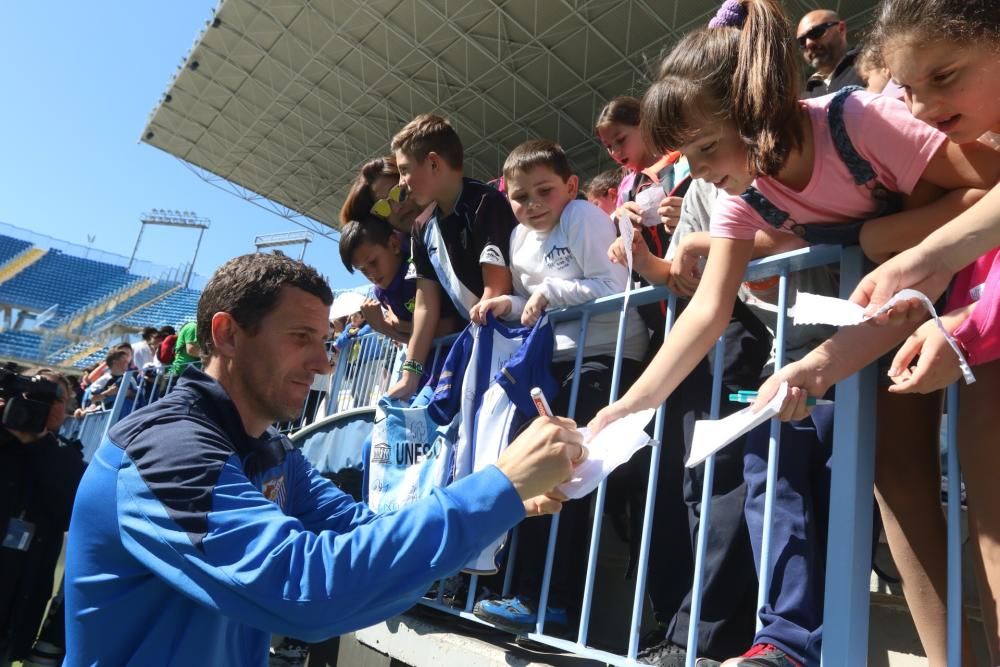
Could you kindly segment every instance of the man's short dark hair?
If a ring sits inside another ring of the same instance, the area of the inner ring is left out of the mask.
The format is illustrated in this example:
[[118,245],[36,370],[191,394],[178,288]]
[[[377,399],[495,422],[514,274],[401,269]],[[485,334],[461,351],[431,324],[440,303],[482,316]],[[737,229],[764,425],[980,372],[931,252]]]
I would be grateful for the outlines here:
[[463,146],[457,133],[447,119],[431,114],[422,114],[413,119],[392,138],[390,149],[394,152],[398,151],[420,163],[424,162],[430,152],[437,153],[452,169],[461,170],[463,166]]
[[171,335],[176,335],[176,330],[173,326],[169,325],[163,325],[159,330],[159,334],[164,338]]
[[111,364],[123,358],[126,358],[128,353],[124,350],[117,346],[109,350],[105,357],[105,363],[110,367]]
[[349,273],[354,273],[355,269],[352,263],[353,254],[361,245],[366,243],[376,245],[387,246],[395,231],[388,222],[376,216],[368,216],[360,220],[349,221],[341,230],[341,236],[339,246],[341,259]]
[[311,266],[277,252],[272,254],[262,253],[247,254],[231,259],[217,269],[204,288],[198,302],[196,326],[197,336],[203,356],[211,356],[213,352],[211,324],[213,316],[219,312],[229,313],[241,328],[253,335],[257,332],[263,318],[275,308],[283,287],[295,287],[315,296],[326,306],[332,305],[333,294],[326,280]]
[[567,156],[560,145],[550,140],[542,139],[537,139],[525,142],[516,147],[506,158],[503,168],[504,179],[508,180],[516,173],[525,173],[535,167],[542,166],[550,169],[566,181],[573,175]]
[[151,326],[147,326],[142,329],[141,335],[142,339],[148,343],[150,341],[160,333],[156,328]]

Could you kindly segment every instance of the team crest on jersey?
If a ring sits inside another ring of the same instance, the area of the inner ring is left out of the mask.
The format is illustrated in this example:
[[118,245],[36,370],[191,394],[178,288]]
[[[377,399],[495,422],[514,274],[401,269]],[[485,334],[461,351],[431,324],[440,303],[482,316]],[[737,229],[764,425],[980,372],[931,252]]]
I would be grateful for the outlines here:
[[568,247],[553,247],[544,257],[544,262],[547,268],[554,270],[562,270],[568,267],[572,258],[572,253]]
[[286,499],[286,493],[285,476],[281,475],[263,483],[262,493],[266,498],[280,507],[284,508]]

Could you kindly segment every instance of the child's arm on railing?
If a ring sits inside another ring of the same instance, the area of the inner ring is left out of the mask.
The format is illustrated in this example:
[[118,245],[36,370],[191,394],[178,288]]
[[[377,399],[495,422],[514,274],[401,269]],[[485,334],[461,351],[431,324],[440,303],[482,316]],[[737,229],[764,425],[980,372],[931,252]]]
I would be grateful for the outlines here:
[[740,285],[753,251],[753,241],[725,238],[714,238],[701,284],[688,306],[680,316],[661,347],[642,375],[625,395],[599,412],[588,425],[593,435],[609,423],[619,418],[645,408],[654,408],[663,402],[709,351],[729,323]]
[[920,182],[907,202],[907,210],[872,220],[863,225],[860,236],[860,244],[866,256],[873,261],[879,263],[884,262],[897,253],[917,245],[932,232],[979,201],[986,194],[986,190],[966,188],[950,191],[941,196],[940,189]]

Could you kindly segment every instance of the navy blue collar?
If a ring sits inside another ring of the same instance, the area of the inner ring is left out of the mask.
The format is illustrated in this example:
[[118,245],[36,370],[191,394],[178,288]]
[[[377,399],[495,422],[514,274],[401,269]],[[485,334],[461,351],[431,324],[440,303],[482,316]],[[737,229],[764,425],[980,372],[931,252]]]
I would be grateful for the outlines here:
[[223,386],[216,379],[190,364],[184,371],[177,385],[176,391],[188,391],[203,399],[206,408],[240,453],[248,453],[249,449],[245,452],[243,448],[257,442],[267,442],[281,436],[273,426],[268,427],[260,437],[256,438],[247,433],[237,408]]

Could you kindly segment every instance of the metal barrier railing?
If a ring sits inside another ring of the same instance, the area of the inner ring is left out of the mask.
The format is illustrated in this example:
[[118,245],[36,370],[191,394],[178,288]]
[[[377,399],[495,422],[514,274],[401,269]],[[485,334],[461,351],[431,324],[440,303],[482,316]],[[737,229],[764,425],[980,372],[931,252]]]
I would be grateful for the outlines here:
[[[868,663],[869,578],[871,569],[875,439],[875,368],[874,364],[837,384],[835,413],[822,653],[822,664],[852,667]],[[597,489],[582,608],[575,641],[545,634],[545,617],[560,515],[553,516],[538,603],[538,620],[534,631],[525,635],[533,641],[612,665],[635,665],[647,578],[662,437],[664,404],[657,411],[627,647],[623,655],[595,648],[588,643],[596,568],[607,483],[603,482]],[[799,270],[840,263],[841,297],[846,298],[863,275],[863,258],[860,249],[818,246],[753,261],[744,279],[755,281],[775,276],[779,278],[779,318],[775,333],[776,371],[784,362],[789,275]],[[954,386],[949,393],[949,513],[948,571],[949,575],[949,664],[960,665],[961,592],[958,529],[958,468],[955,435],[957,396]],[[691,617],[689,624],[687,666],[695,666],[707,541],[710,528],[715,456],[704,463],[700,526],[696,544]],[[780,452],[780,423],[773,419],[770,432],[764,526],[760,561],[758,613],[765,603],[771,575],[772,513]],[[620,294],[550,314],[551,321],[581,320],[568,417],[573,417],[579,390],[579,376],[589,319],[594,315],[621,309],[624,296]],[[470,574],[466,599],[460,608],[443,602],[444,582],[438,582],[436,598],[423,598],[423,605],[478,623],[491,625],[472,614],[478,583],[478,576]],[[676,311],[676,297],[663,287],[634,290],[629,299],[629,307],[668,300],[665,334],[671,329]],[[710,413],[713,419],[720,415],[724,339],[717,341]],[[621,317],[610,401],[617,398],[623,343],[624,311]],[[502,595],[510,595],[512,570],[516,567],[517,535],[515,530],[508,556]]]
[[[867,663],[874,476],[876,368],[872,365],[837,384],[833,445],[822,648],[822,665],[852,667]],[[584,657],[619,666],[635,665],[646,590],[660,459],[663,446],[680,446],[676,443],[662,444],[665,403],[657,409],[627,646],[624,655],[592,647],[588,641],[607,482],[602,482],[597,490],[579,626],[575,641],[545,634],[546,614],[560,515],[552,516],[534,632],[527,633],[528,639]],[[359,356],[351,361],[352,346],[345,348],[329,381],[325,404],[304,405],[301,418],[288,429],[305,425],[320,416],[374,404],[397,376],[404,354],[390,340],[373,334],[354,341]],[[783,365],[789,277],[795,271],[839,263],[842,297],[846,297],[864,273],[861,249],[817,246],[753,261],[744,279],[755,281],[774,276],[779,278],[779,316],[775,334],[776,370]],[[948,665],[961,665],[961,574],[959,526],[960,480],[956,439],[958,395],[956,385],[948,390]],[[593,315],[619,311],[620,317],[610,400],[618,398],[625,327],[624,295],[620,294],[549,314],[553,323],[580,319],[580,327],[568,416],[573,418],[580,389],[580,374],[589,322]],[[696,543],[691,616],[689,624],[687,666],[695,666],[707,544],[710,527],[715,456],[704,462],[700,525]],[[770,580],[772,513],[780,445],[780,423],[774,419],[771,424],[759,582],[758,613],[765,602]],[[111,410],[87,415],[77,434],[91,453],[122,414],[127,400],[125,391],[120,391]],[[444,603],[445,581],[438,581],[436,598],[423,598],[420,603],[479,624],[492,625],[472,614],[478,585],[478,575],[468,575],[468,592],[461,608]],[[677,297],[664,287],[648,287],[632,291],[627,304],[631,307],[667,301],[665,335],[670,332],[677,310]],[[720,416],[724,338],[716,342],[710,414],[713,419]],[[149,389],[147,404],[168,393],[175,378],[162,373],[139,380],[137,396]],[[502,595],[510,594],[519,538],[515,528],[509,549]],[[437,339],[427,366],[432,368],[455,336]]]

